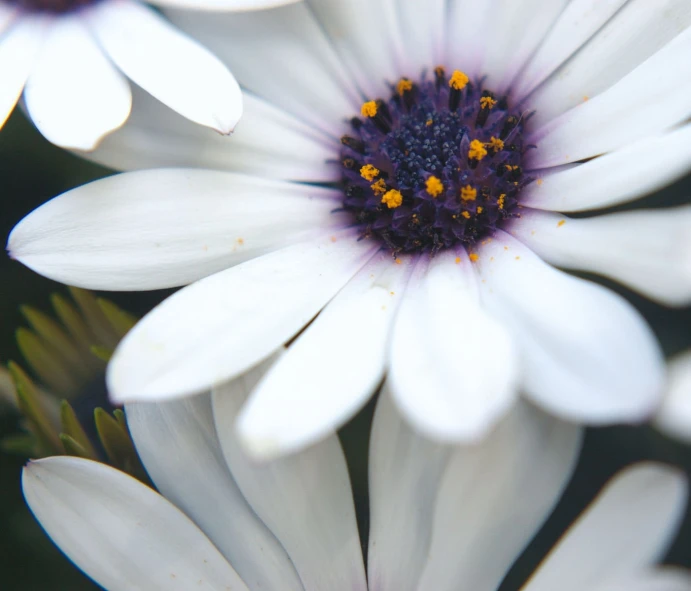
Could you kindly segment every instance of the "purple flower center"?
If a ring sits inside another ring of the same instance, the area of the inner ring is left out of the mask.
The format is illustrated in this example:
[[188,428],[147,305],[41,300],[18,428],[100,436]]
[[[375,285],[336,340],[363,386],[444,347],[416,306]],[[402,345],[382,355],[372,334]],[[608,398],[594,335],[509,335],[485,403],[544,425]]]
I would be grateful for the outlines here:
[[435,68],[433,80],[422,79],[418,85],[405,77],[394,87],[389,101],[375,100],[363,103],[361,116],[351,119],[352,133],[342,137],[341,160],[345,210],[352,213],[363,237],[377,237],[394,253],[433,253],[458,245],[470,246],[491,235],[503,221],[516,216],[520,192],[532,179],[524,175],[521,165],[523,153],[523,122],[519,114],[511,111],[506,97],[498,98],[479,83],[473,83],[461,71],[454,71],[449,78],[443,68]]
[[71,12],[96,3],[102,0],[0,0],[0,1],[23,10],[30,12],[38,12],[58,14]]

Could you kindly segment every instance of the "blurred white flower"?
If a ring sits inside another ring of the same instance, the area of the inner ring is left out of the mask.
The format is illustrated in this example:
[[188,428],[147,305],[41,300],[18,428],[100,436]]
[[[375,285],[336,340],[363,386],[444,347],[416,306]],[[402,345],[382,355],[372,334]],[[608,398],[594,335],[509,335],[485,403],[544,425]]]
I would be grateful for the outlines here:
[[[23,474],[23,490],[29,506],[52,539],[83,571],[108,590],[207,588],[211,589],[304,591],[454,591],[460,588],[494,591],[553,508],[571,474],[580,447],[581,430],[521,402],[479,446],[456,447],[439,446],[414,433],[399,416],[386,391],[378,403],[370,441],[369,486],[370,506],[367,584],[347,467],[337,437],[333,436],[300,453],[260,465],[248,460],[232,433],[235,415],[263,368],[201,396],[173,402],[131,404],[126,409],[135,444],[160,494],[112,468],[87,460],[59,457],[30,462]],[[649,464],[629,468],[614,478],[568,532],[525,586],[525,591],[603,589],[657,589],[663,582],[681,590],[691,589],[691,577],[680,571],[659,570],[654,567],[673,538],[685,508],[686,490],[684,478],[671,468]]]
[[[228,135],[242,114],[242,97],[236,81],[224,65],[197,42],[177,30],[153,10],[137,0],[0,0],[0,127],[5,123],[23,91],[28,114],[43,135],[57,145],[78,150],[91,150],[109,133],[121,126],[130,114],[132,99],[128,78],[179,114],[197,123]],[[248,10],[289,3],[294,0],[154,0],[154,4],[200,10]]]
[[686,351],[671,359],[668,364],[667,379],[667,392],[658,413],[655,418],[655,424],[662,432],[691,444],[691,351]]
[[633,201],[683,175],[691,161],[691,39],[689,0],[554,1],[314,0],[270,11],[219,16],[169,12],[174,21],[215,49],[249,91],[243,123],[229,142],[169,116],[144,97],[129,124],[106,140],[92,158],[122,168],[189,166],[226,170],[158,169],[121,174],[68,192],[34,211],[13,230],[8,246],[11,256],[52,279],[96,289],[143,290],[192,284],[156,307],[122,342],[109,368],[109,385],[115,401],[158,401],[193,394],[242,374],[298,334],[287,353],[259,384],[238,422],[242,440],[255,455],[266,457],[302,448],[351,418],[386,376],[396,403],[416,428],[441,441],[478,441],[512,407],[521,392],[554,415],[589,424],[642,421],[653,414],[663,392],[664,364],[659,348],[646,323],[624,299],[597,284],[557,271],[552,265],[602,274],[663,303],[677,306],[691,300],[691,208],[642,211],[573,218],[556,212],[586,212]]

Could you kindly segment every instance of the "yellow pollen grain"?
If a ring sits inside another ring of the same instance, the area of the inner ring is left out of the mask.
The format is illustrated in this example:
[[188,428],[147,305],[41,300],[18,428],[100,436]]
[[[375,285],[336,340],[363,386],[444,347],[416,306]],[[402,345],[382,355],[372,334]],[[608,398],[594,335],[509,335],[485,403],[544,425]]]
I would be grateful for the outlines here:
[[434,176],[430,176],[426,182],[426,190],[428,194],[435,198],[440,195],[444,191],[444,187],[441,181],[438,177]]
[[492,149],[495,151],[500,151],[504,149],[504,142],[500,139],[493,136],[492,136],[489,141],[487,145]]
[[449,86],[454,89],[459,91],[466,87],[469,81],[468,76],[463,72],[455,69],[449,81]]
[[370,164],[367,164],[361,167],[360,172],[361,177],[368,181],[374,180],[380,173],[379,169],[374,166]]
[[375,182],[370,186],[373,191],[375,195],[382,195],[387,192],[386,183],[384,179],[380,179]]
[[480,104],[482,109],[490,109],[494,107],[496,105],[497,101],[494,99],[488,96],[484,97],[480,97]]
[[482,160],[486,155],[487,157],[488,152],[483,143],[476,139],[471,141],[469,148],[468,155],[469,159]]
[[426,122],[426,126],[428,126],[428,127],[432,125],[433,124],[433,120],[432,119],[428,119]]
[[540,178],[536,180],[536,184],[539,186],[541,186],[543,183],[544,182],[542,178]]
[[382,197],[381,202],[391,209],[399,207],[402,203],[403,199],[402,195],[399,191],[395,189],[391,189],[385,193]]
[[461,214],[464,218],[469,219],[470,219],[471,216],[469,212],[467,211],[463,211]]
[[482,213],[483,211],[483,207],[479,206],[478,206],[476,210],[476,212],[478,215]]
[[378,109],[376,101],[368,101],[363,104],[361,108],[361,112],[362,116],[370,118],[376,116]]
[[464,201],[475,201],[477,194],[477,190],[469,185],[465,185],[467,186],[461,188],[461,199]]
[[506,194],[501,194],[498,199],[497,203],[500,210],[504,208]]
[[455,264],[460,264],[461,260],[461,258],[460,257],[456,257],[455,260]]
[[566,220],[562,219],[557,223],[557,227],[562,227],[566,222]]
[[475,253],[471,253],[470,255],[469,253],[469,259],[473,262],[477,262],[479,259],[479,255]]
[[411,80],[406,78],[401,78],[397,84],[396,89],[397,93],[402,96],[406,92],[411,91],[413,87],[413,84]]
[[401,263],[402,265],[402,259],[398,258],[396,258],[395,261],[395,263],[400,265]]

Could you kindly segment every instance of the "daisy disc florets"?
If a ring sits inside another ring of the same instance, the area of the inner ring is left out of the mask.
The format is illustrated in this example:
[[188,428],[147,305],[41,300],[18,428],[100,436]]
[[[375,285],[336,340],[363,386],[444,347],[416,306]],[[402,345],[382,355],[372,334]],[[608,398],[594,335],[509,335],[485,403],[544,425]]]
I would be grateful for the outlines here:
[[389,100],[370,100],[362,105],[361,116],[351,119],[352,132],[341,138],[341,162],[343,173],[344,209],[353,213],[363,237],[377,237],[395,253],[432,253],[458,245],[471,246],[491,234],[502,221],[515,216],[521,189],[532,180],[522,172],[523,120],[519,113],[512,111],[507,97],[498,98],[479,81],[474,84],[464,72],[456,70],[449,75],[443,67],[436,67],[432,80],[423,75],[419,84],[402,77],[393,88]]
[[38,12],[58,14],[62,14],[74,11],[87,6],[95,4],[102,0],[0,0],[0,4],[8,4],[19,9],[34,12]]

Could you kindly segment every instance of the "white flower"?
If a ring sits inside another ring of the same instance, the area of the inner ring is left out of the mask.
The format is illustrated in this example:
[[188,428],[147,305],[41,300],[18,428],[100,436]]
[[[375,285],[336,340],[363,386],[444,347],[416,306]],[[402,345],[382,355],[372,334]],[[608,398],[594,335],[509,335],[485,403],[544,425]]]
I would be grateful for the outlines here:
[[[23,90],[28,114],[43,135],[57,145],[78,150],[91,150],[109,133],[121,126],[129,116],[132,103],[131,88],[125,76],[184,117],[225,134],[232,131],[242,112],[242,97],[236,81],[224,65],[200,44],[178,31],[153,10],[137,0],[0,0],[0,127],[6,122]],[[156,0],[158,5],[204,10],[245,10],[286,3],[294,0]]]
[[[557,416],[591,424],[644,420],[652,414],[662,394],[664,367],[659,347],[645,322],[624,299],[596,284],[558,271],[552,265],[603,274],[668,305],[691,301],[691,208],[639,211],[573,219],[556,211],[585,212],[635,200],[684,174],[691,164],[691,96],[691,5],[685,0],[611,2],[550,0],[473,2],[316,1],[245,15],[172,15],[179,25],[193,31],[227,62],[250,93],[245,98],[246,116],[228,142],[171,117],[144,98],[129,124],[106,140],[93,158],[120,168],[155,168],[100,180],[57,197],[28,216],[14,230],[7,245],[12,257],[55,280],[96,289],[143,290],[191,284],[154,309],[125,339],[110,364],[109,386],[116,401],[149,401],[190,395],[242,374],[299,333],[298,338],[257,387],[239,419],[240,436],[255,455],[266,456],[300,448],[340,426],[362,406],[385,376],[398,406],[417,428],[442,441],[477,441],[513,406],[520,392]],[[181,167],[225,168],[222,173]],[[445,148],[434,138],[452,135]],[[482,86],[495,94],[480,97]]]
[[[301,453],[264,464],[251,463],[234,438],[232,424],[251,383],[260,377],[257,372],[201,396],[172,402],[131,404],[127,407],[128,421],[140,453],[159,494],[113,468],[81,459],[58,457],[30,463],[23,473],[23,490],[29,506],[52,539],[80,568],[107,590],[207,588],[221,590],[342,591],[495,590],[516,559],[550,513],[571,474],[580,447],[581,430],[522,402],[479,446],[448,448],[419,437],[400,419],[386,392],[379,401],[371,434],[369,476],[370,517],[367,585],[347,467],[335,435]],[[605,589],[691,589],[691,577],[683,572],[653,567],[672,540],[685,509],[686,488],[683,476],[671,468],[646,463],[621,472],[577,521],[526,585],[523,591]]]
[[667,392],[658,412],[655,418],[655,425],[664,432],[687,443],[691,443],[691,351],[686,351],[669,360],[667,374]]

